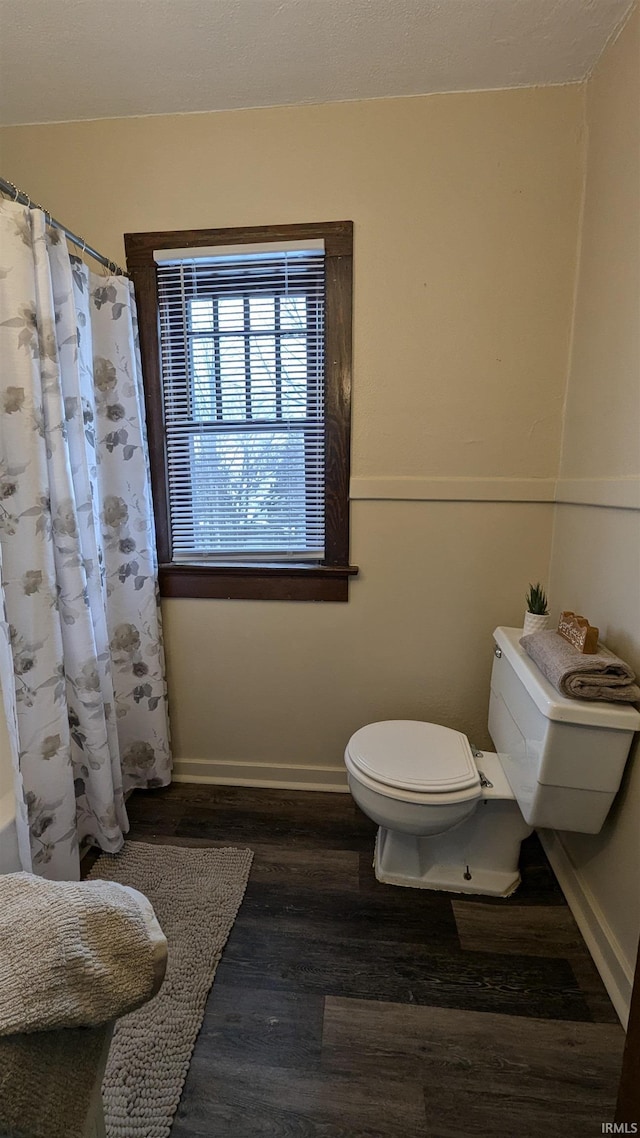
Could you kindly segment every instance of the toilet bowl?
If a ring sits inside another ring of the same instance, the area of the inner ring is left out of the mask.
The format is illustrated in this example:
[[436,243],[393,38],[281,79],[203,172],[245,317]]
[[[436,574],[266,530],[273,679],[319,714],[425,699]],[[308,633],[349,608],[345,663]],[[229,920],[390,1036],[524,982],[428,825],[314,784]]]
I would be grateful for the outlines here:
[[470,743],[463,734],[432,723],[401,720],[380,722],[363,727],[351,737],[345,753],[345,761],[353,797],[369,817],[388,828],[421,836],[436,834],[449,830],[473,814],[481,794],[481,780]]
[[479,752],[461,732],[432,723],[409,720],[389,720],[367,725],[357,730],[346,745],[345,760],[350,791],[358,806],[379,826],[374,861],[377,879],[390,884],[506,897],[518,887],[520,844],[538,826],[595,833],[601,828],[619,786],[635,730],[640,728],[640,713],[630,706],[569,700],[552,688],[520,646],[521,629],[497,628],[494,633],[494,657],[488,727],[497,752]]

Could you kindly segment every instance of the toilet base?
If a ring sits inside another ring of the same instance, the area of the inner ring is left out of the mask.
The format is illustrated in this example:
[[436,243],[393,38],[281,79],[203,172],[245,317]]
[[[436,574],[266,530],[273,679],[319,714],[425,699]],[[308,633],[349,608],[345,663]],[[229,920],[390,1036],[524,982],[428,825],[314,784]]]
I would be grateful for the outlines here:
[[471,817],[452,829],[438,835],[423,837],[390,830],[380,825],[376,840],[374,866],[376,878],[381,882],[399,886],[501,897],[507,897],[515,891],[520,883],[519,860],[521,842],[532,832],[532,827],[526,823],[515,801],[491,800],[481,802]]

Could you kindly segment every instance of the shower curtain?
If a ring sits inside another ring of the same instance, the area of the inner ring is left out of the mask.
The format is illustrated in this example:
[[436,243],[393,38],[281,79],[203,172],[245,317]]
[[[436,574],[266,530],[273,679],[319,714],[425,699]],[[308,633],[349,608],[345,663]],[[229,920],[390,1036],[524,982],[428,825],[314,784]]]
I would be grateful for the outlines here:
[[49,227],[42,211],[2,199],[0,209],[0,634],[11,649],[0,653],[0,667],[13,665],[13,676],[1,675],[3,695],[14,701],[8,715],[17,724],[14,763],[18,792],[17,821],[24,868],[59,880],[79,877],[79,848],[90,843],[112,853],[120,849],[128,825],[123,796],[129,788],[167,785],[171,774],[164,663],[158,602],[156,555],[133,286],[126,278],[96,276],[69,250],[59,230]]

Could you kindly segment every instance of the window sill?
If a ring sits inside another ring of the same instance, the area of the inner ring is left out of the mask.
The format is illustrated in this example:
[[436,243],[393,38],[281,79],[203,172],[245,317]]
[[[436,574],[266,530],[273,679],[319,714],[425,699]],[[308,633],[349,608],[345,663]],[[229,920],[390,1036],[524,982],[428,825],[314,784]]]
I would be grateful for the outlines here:
[[357,574],[359,568],[352,566],[281,565],[232,564],[217,565],[173,562],[159,565],[160,595],[166,598],[186,598],[347,602],[349,577]]

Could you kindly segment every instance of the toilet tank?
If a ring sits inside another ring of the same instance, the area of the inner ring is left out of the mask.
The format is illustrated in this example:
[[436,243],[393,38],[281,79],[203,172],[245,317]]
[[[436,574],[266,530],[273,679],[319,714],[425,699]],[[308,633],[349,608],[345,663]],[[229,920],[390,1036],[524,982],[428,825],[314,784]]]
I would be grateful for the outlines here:
[[523,629],[497,628],[494,633],[494,652],[489,713],[489,732],[525,820],[532,826],[591,833],[600,831],[619,786],[635,731],[640,730],[640,713],[631,705],[569,699],[560,694],[547,680],[519,643]]

